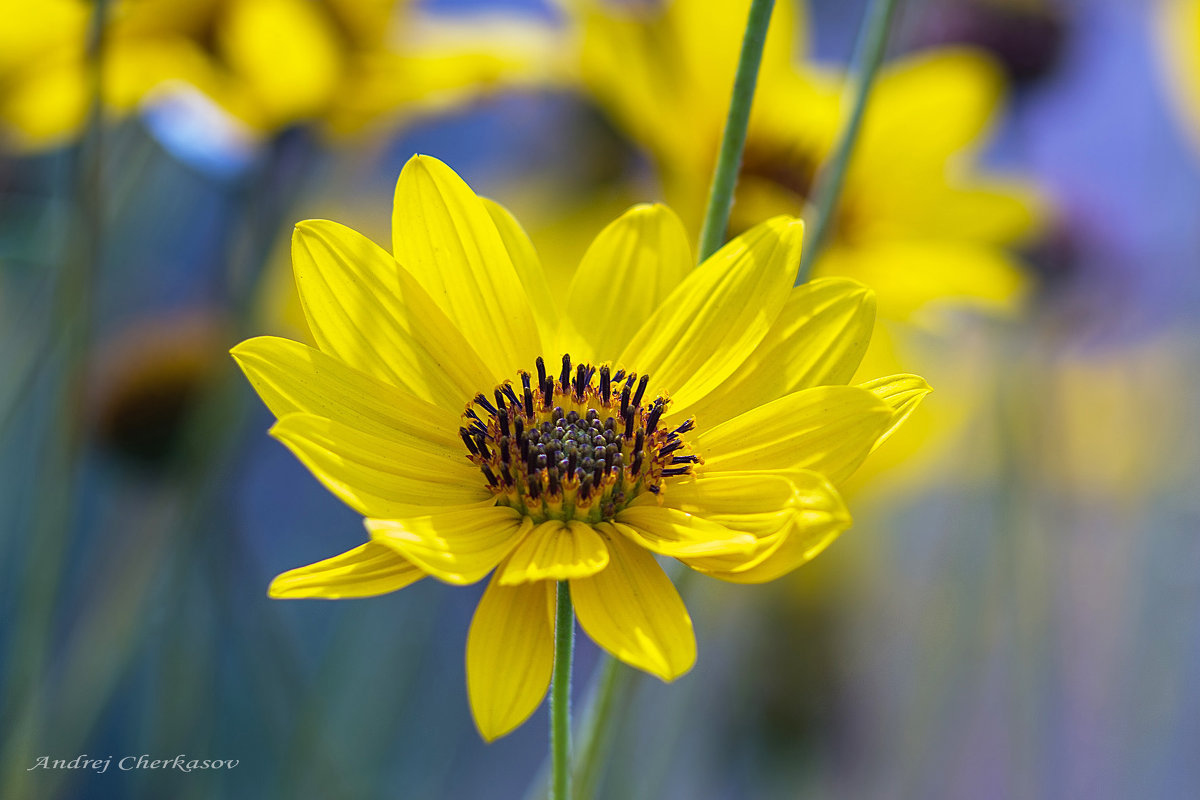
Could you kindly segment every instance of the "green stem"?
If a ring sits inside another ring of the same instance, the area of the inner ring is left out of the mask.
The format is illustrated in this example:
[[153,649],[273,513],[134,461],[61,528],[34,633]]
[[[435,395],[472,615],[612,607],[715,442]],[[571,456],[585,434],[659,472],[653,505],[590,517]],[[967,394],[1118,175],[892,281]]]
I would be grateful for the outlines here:
[[607,754],[611,746],[613,729],[610,722],[618,705],[617,698],[624,695],[633,678],[632,671],[610,656],[605,656],[579,735],[579,754],[574,775],[576,800],[590,800],[595,794],[602,766],[607,760]]
[[[699,261],[703,261],[719,249],[724,242],[761,62],[775,0],[752,0],[743,39],[729,108],[717,162],[710,189],[699,247]],[[575,772],[579,779],[580,799],[587,800],[595,790],[611,741],[609,726],[614,711],[635,684],[635,677],[610,657],[602,668],[594,694],[594,703],[581,736],[582,752]],[[558,746],[554,750],[554,777],[552,798],[562,800],[567,797],[565,769],[560,769]],[[565,584],[559,583],[559,627],[562,627]],[[555,726],[559,721],[555,713],[556,693],[551,696],[551,711]],[[558,684],[559,657],[556,657],[555,688]],[[561,635],[558,640],[559,654],[564,646]],[[567,595],[567,620],[572,619]],[[570,641],[565,646],[569,657]]]
[[746,137],[751,108],[774,0],[752,0],[736,73],[730,104],[716,167],[711,185],[700,241],[699,260],[703,261],[719,249],[725,239],[739,169]]
[[557,589],[557,607],[555,633],[555,657],[550,702],[552,767],[553,771],[551,800],[570,800],[570,691],[574,638],[574,617],[568,581],[559,581]]
[[860,130],[869,94],[886,50],[888,33],[898,0],[874,0],[866,16],[857,41],[853,61],[854,80],[851,113],[832,154],[819,173],[813,195],[814,221],[805,241],[796,283],[803,283],[807,280],[815,260],[828,238],[834,217],[834,209],[840,195],[849,160]]

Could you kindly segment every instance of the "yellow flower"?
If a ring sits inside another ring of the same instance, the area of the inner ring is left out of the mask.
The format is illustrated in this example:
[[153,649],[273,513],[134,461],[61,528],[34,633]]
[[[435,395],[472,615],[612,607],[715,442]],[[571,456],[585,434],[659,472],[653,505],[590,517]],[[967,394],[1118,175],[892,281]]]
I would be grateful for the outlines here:
[[734,583],[770,581],[811,559],[851,523],[835,487],[896,427],[929,389],[914,375],[893,376],[861,387],[846,385],[867,345],[874,315],[873,294],[852,280],[826,279],[793,289],[804,225],[782,216],[747,231],[695,269],[680,219],[663,205],[636,206],[603,230],[585,256],[565,296],[551,294],[531,243],[505,208],[478,197],[450,168],[430,157],[414,157],[401,172],[395,193],[392,254],[350,229],[322,219],[298,224],[293,241],[293,264],[301,301],[318,348],[276,337],[251,338],[232,353],[278,421],[271,430],[327,488],[365,517],[370,542],[333,558],[281,574],[270,587],[272,597],[357,597],[398,590],[426,576],[466,585],[493,573],[471,626],[467,647],[468,690],[477,726],[489,741],[515,728],[539,706],[551,678],[554,582],[568,580],[581,627],[598,645],[626,663],[669,681],[690,670],[697,653],[690,617],[654,554],[678,559],[694,569]]
[[1196,0],[1165,0],[1159,4],[1158,25],[1163,46],[1161,50],[1165,59],[1169,82],[1172,88],[1178,112],[1186,124],[1195,144],[1200,147],[1200,3]]
[[[877,291],[881,319],[909,319],[936,300],[1004,308],[1019,295],[1026,279],[1003,247],[1026,238],[1037,226],[1038,200],[1022,181],[982,173],[973,163],[991,120],[1003,99],[1001,72],[982,55],[963,49],[944,49],[908,57],[884,67],[872,92],[861,135],[854,149],[828,248],[815,267],[815,275],[843,275],[863,281]],[[725,114],[749,0],[675,0],[664,7],[579,0],[571,4],[579,31],[582,78],[586,87],[622,130],[649,151],[658,170],[667,203],[678,209],[691,230],[698,232]],[[842,76],[792,58],[804,56],[791,33],[801,27],[793,2],[777,2],[764,56],[730,227],[732,234],[779,213],[804,216],[818,167],[827,160],[844,120]]]
[[[103,86],[106,104],[112,112],[127,113],[153,93],[184,84],[199,90],[254,130],[267,135],[291,124],[322,121],[338,132],[352,130],[384,114],[412,113],[461,101],[472,90],[541,78],[550,67],[546,37],[535,28],[510,22],[501,27],[433,22],[405,13],[405,36],[396,42],[390,34],[405,0],[127,0],[112,4],[105,40]],[[85,40],[92,4],[81,0],[47,0],[35,3],[0,0],[5,26],[0,35],[0,119],[20,146],[37,147],[56,144],[75,135],[85,120],[88,98]]]

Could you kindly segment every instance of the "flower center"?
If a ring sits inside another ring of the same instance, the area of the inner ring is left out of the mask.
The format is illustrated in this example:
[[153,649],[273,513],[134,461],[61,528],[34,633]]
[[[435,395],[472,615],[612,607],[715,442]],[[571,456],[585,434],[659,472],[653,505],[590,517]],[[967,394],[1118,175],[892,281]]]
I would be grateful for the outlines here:
[[569,354],[563,356],[559,378],[548,375],[542,357],[537,358],[537,375],[519,371],[519,389],[510,381],[495,389],[491,400],[481,393],[466,408],[460,433],[472,462],[477,464],[500,504],[512,506],[539,522],[551,519],[577,519],[592,522],[609,520],[642,492],[660,493],[664,479],[687,475],[700,460],[680,437],[695,426],[692,418],[671,431],[659,426],[670,400],[660,397],[645,401],[649,376],[581,363],[573,367]]

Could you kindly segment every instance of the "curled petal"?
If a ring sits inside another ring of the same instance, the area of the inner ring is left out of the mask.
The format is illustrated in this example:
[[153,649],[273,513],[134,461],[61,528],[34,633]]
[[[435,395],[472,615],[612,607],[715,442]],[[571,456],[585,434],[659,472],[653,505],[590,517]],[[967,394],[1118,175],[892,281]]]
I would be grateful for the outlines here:
[[267,594],[274,598],[320,598],[337,599],[375,596],[399,590],[425,577],[425,573],[391,549],[373,542],[368,543],[328,559],[282,573],[272,581]]

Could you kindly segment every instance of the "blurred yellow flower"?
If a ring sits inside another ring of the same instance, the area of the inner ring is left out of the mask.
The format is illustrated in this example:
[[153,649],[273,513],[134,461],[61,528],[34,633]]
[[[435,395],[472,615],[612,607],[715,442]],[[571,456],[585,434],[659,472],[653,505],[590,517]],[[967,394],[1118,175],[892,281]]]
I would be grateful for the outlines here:
[[[126,0],[112,3],[105,35],[103,87],[107,107],[117,113],[127,112],[153,92],[184,84],[196,88],[255,131],[267,134],[292,124],[322,120],[337,132],[353,130],[382,115],[417,111],[462,100],[465,92],[512,82],[539,80],[553,67],[546,35],[534,27],[509,21],[482,26],[464,22],[435,22],[409,12],[405,0]],[[5,24],[0,32],[0,121],[19,146],[38,147],[57,144],[74,136],[82,126],[88,105],[85,41],[92,4],[80,0],[0,1]]]
[[[1027,238],[1038,226],[1038,200],[1023,181],[981,173],[974,161],[1004,93],[999,69],[981,54],[963,49],[943,49],[905,58],[886,66],[873,89],[860,138],[856,142],[828,246],[813,274],[853,276],[876,289],[882,319],[910,319],[934,300],[1004,307],[1018,295],[1026,279],[1003,247]],[[571,4],[579,28],[583,82],[614,121],[650,152],[659,171],[667,203],[679,209],[690,230],[698,231],[720,138],[741,39],[730,33],[744,26],[749,0],[675,0],[664,7],[581,0]],[[817,168],[827,160],[843,121],[843,76],[793,58],[805,57],[792,34],[803,26],[793,2],[777,2],[761,70],[730,227],[733,234],[775,214],[806,215]]]
[[249,339],[232,353],[277,421],[271,430],[327,488],[365,517],[370,542],[331,559],[282,574],[270,585],[272,597],[360,597],[400,589],[428,575],[453,584],[472,584],[494,571],[471,626],[467,647],[468,690],[478,730],[489,740],[509,732],[536,710],[547,690],[553,662],[554,583],[567,580],[582,629],[613,656],[668,681],[691,669],[697,649],[687,609],[653,554],[676,558],[695,569],[734,583],[771,581],[813,558],[851,522],[836,488],[929,392],[922,378],[902,374],[860,386],[846,386],[868,344],[875,312],[872,293],[852,280],[830,278],[793,288],[803,231],[800,221],[779,216],[742,234],[696,268],[682,221],[663,205],[636,206],[605,228],[587,251],[565,296],[552,295],[530,241],[505,208],[478,197],[453,171],[436,159],[415,156],[396,184],[391,254],[349,228],[322,219],[300,223],[293,239],[294,273],[316,348],[275,336]]

